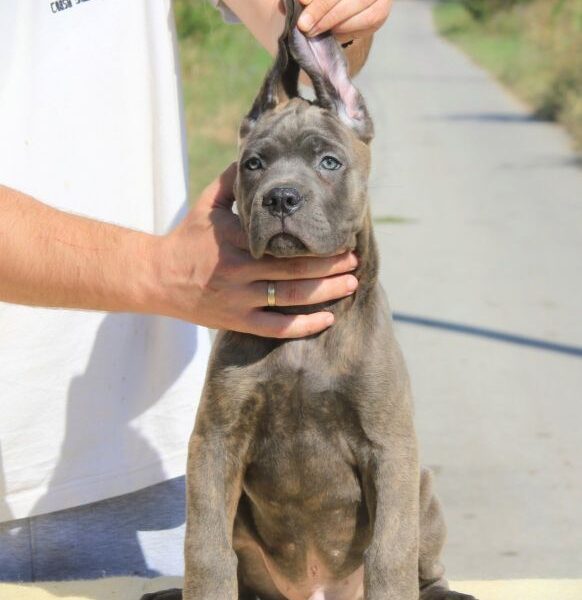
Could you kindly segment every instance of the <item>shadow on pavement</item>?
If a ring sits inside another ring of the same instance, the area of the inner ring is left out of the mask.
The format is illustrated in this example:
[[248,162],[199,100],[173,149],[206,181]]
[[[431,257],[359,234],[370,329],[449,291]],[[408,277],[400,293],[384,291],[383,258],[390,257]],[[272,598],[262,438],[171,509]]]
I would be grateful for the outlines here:
[[582,357],[582,347],[575,346],[551,342],[544,340],[509,333],[491,329],[468,325],[442,320],[410,315],[404,313],[396,312],[393,315],[394,321],[409,324],[439,329],[486,338],[498,341],[530,347],[552,352],[560,353],[578,357]]
[[427,117],[430,119],[437,119],[441,120],[465,122],[469,121],[489,123],[493,122],[506,123],[515,123],[519,124],[533,122],[551,122],[534,115],[536,114],[522,113],[484,112],[486,113],[454,113],[442,115],[435,117]]

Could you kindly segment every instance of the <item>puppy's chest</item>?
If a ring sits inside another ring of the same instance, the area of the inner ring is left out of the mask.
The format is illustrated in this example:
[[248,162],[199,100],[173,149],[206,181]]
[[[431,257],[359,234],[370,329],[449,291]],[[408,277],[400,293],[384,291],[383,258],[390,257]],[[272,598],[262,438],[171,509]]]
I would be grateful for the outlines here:
[[262,406],[243,483],[243,488],[250,512],[252,525],[261,541],[261,553],[266,567],[276,586],[288,598],[355,599],[361,586],[361,557],[369,539],[368,519],[353,449],[357,442],[354,425],[358,420],[343,381],[321,359],[298,354],[301,348],[291,346],[291,353],[282,353],[269,367],[271,377],[256,384],[262,396]]
[[339,372],[326,355],[304,342],[300,341],[296,343],[287,344],[271,357],[268,367],[264,371],[267,376],[257,378],[256,391],[262,398],[262,409],[258,422],[263,436],[267,437],[275,435],[282,436],[290,432],[299,433],[310,429],[323,435],[331,431],[343,431],[353,418],[353,408],[351,400],[347,392],[349,376]]
[[349,372],[314,339],[296,343],[287,343],[270,353],[266,360],[255,362],[246,373],[253,382],[252,391],[244,396],[251,398],[254,420],[243,482],[243,508],[239,510],[237,531],[253,531],[252,536],[238,536],[238,544],[258,544],[258,553],[281,596],[293,599],[321,598],[338,600],[356,598],[361,584],[361,573],[358,569],[370,534],[356,456],[365,440],[361,435],[360,420],[352,392],[356,376]]
[[[266,490],[275,483],[275,488],[288,487],[283,494],[293,496],[298,493],[304,498],[312,492],[319,493],[329,477],[337,482],[347,478],[351,488],[355,458],[351,448],[360,444],[358,423],[359,419],[342,375],[336,372],[319,356],[311,355],[305,346],[295,345],[274,358],[268,369],[269,378],[257,381],[255,392],[261,399],[256,421],[255,433],[249,458],[254,472],[260,479],[276,477],[278,481],[264,481]],[[330,481],[329,485],[334,488],[334,481]],[[313,486],[319,489],[309,490]]]

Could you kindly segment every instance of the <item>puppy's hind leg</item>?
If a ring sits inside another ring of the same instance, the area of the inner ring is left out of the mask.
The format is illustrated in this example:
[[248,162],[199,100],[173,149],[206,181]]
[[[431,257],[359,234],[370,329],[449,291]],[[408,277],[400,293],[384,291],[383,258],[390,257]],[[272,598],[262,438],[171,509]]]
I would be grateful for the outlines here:
[[432,473],[427,469],[422,467],[420,480],[419,549],[419,574],[420,600],[476,600],[473,596],[451,591],[447,581],[444,577],[444,567],[440,561],[440,557],[446,536],[446,528],[440,504],[432,488]]

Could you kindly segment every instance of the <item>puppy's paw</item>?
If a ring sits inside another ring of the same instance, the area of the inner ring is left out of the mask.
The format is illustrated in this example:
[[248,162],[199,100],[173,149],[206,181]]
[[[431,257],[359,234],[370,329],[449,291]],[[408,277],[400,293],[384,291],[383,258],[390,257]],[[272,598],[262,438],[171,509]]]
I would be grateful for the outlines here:
[[151,593],[146,594],[141,597],[141,600],[182,600],[182,590],[175,588],[173,589],[165,590],[157,592]]

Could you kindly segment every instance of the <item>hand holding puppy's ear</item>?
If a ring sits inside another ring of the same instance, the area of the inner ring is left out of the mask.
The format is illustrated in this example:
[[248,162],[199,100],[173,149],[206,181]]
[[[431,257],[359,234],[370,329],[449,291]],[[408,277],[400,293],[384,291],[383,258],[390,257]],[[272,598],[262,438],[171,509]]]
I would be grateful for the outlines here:
[[315,36],[327,31],[331,31],[342,41],[351,38],[368,37],[380,28],[389,16],[392,0],[299,0],[305,7],[297,26],[302,32],[311,37]]
[[[315,104],[336,114],[342,122],[352,129],[361,140],[367,143],[373,138],[373,126],[363,98],[350,79],[346,58],[338,42],[331,33],[327,32],[314,37],[306,36],[297,25],[309,7],[324,0],[312,0],[308,8],[302,10],[302,4],[305,0],[285,0],[286,15],[285,28],[279,40],[279,50],[274,62],[249,113],[242,123],[239,134],[241,141],[247,136],[262,115],[275,107],[278,103],[299,95],[297,84],[300,67],[312,82],[316,97]],[[346,2],[353,6],[355,0],[340,0],[339,4]],[[326,0],[330,4],[336,0]]]
[[343,123],[352,129],[360,139],[366,143],[370,142],[373,136],[373,125],[364,100],[362,96],[350,79],[347,61],[338,41],[329,32],[313,37],[306,36],[296,27],[291,32],[288,42],[290,53],[301,68],[311,79],[316,97],[316,104],[335,113]]

